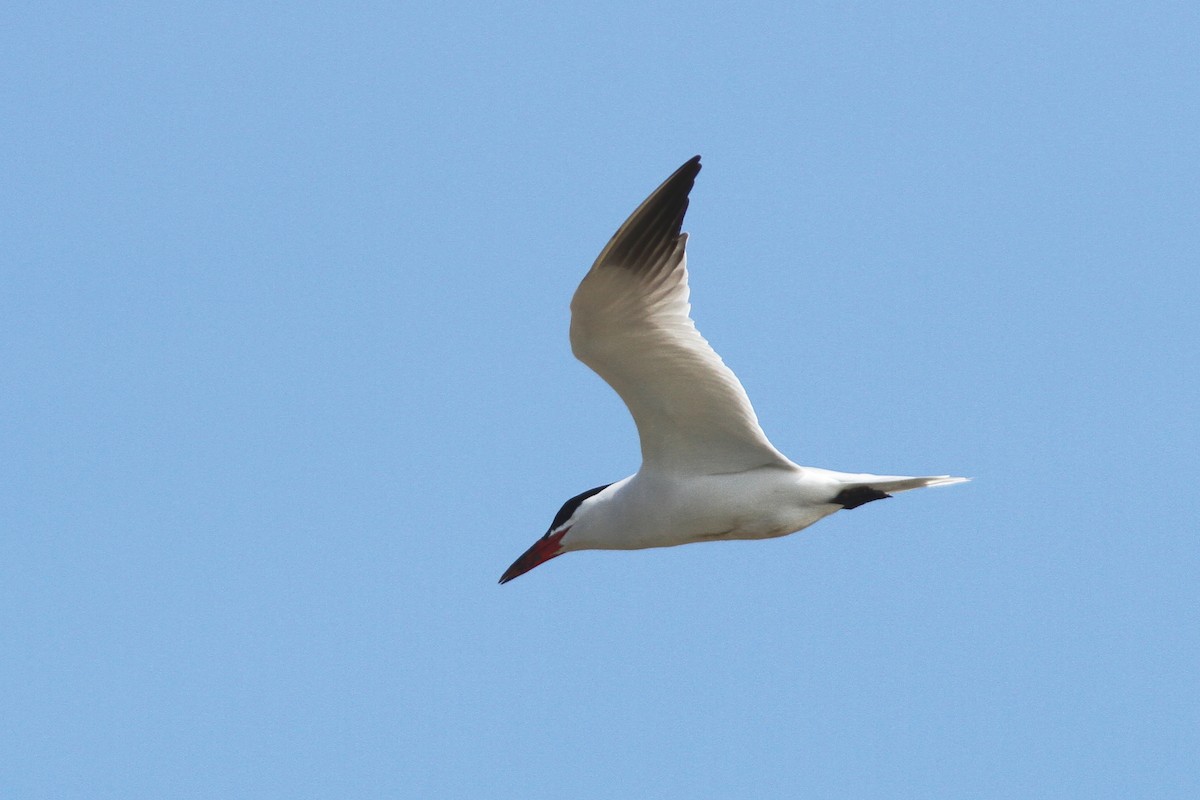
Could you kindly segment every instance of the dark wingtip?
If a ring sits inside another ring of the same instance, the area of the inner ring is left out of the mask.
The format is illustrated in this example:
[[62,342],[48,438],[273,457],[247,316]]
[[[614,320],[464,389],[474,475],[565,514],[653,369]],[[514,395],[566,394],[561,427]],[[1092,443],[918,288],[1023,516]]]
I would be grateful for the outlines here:
[[[681,200],[685,211],[688,196],[694,185],[694,181],[702,168],[700,155],[695,155],[680,166],[647,198],[648,202],[657,195],[659,205],[678,205]],[[677,221],[682,222],[682,213]]]
[[889,494],[869,486],[854,486],[843,489],[830,502],[841,505],[846,509],[853,509],[870,502],[891,497]]
[[681,175],[685,175],[693,181],[702,168],[701,159],[701,155],[697,154],[682,164],[664,183],[669,183]]
[[611,263],[638,272],[656,269],[669,261],[680,242],[682,224],[689,202],[689,196],[701,167],[700,158],[697,154],[680,166],[648,196],[620,227],[597,258],[596,265]]

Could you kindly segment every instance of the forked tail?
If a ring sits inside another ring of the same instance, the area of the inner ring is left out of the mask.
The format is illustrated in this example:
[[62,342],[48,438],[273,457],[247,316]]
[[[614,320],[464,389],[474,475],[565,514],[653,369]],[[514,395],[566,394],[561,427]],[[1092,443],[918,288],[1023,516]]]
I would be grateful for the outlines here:
[[858,480],[848,480],[844,486],[832,502],[841,505],[847,509],[852,509],[872,501],[889,497],[894,493],[920,488],[966,482],[969,478],[946,476],[935,476],[915,477],[860,475],[852,476]]

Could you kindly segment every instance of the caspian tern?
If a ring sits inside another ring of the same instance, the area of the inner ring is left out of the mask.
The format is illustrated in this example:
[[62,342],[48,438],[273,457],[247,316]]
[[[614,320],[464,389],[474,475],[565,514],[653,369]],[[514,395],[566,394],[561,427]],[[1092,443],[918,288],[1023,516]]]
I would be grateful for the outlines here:
[[578,287],[571,304],[570,338],[574,354],[603,378],[622,398],[637,423],[643,462],[636,474],[567,499],[542,537],[508,568],[500,579],[502,584],[565,552],[590,549],[629,550],[716,540],[773,538],[797,532],[834,513],[912,489],[963,482],[966,478],[943,476],[912,477],[846,473],[796,465],[768,442],[742,384],[697,330],[690,315],[683,222],[693,184],[701,168],[699,155],[682,165],[644,201],[616,231]]

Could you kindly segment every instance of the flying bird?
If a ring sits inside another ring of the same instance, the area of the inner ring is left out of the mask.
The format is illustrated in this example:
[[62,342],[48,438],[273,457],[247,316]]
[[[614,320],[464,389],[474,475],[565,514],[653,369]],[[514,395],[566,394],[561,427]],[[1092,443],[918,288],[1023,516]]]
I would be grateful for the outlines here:
[[964,482],[967,478],[944,476],[914,477],[848,473],[796,465],[768,442],[742,384],[698,331],[691,317],[685,248],[688,235],[680,231],[701,159],[697,155],[681,166],[646,199],[616,231],[576,290],[571,305],[570,339],[574,355],[601,376],[622,398],[636,422],[643,464],[633,476],[580,493],[564,502],[545,534],[502,574],[502,584],[565,552],[590,549],[631,550],[717,540],[773,538],[797,532],[838,511],[850,509],[911,489]]

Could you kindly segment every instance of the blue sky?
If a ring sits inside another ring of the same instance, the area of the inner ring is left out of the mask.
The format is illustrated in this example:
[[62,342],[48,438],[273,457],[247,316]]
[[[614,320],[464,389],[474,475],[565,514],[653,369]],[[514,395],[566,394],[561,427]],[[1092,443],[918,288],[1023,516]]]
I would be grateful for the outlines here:
[[[489,5],[443,4],[11,4],[0,15],[0,203],[0,720],[0,793],[13,798],[265,798],[1194,797],[1200,794],[1200,545],[1197,534],[1200,13],[1183,3]],[[571,553],[501,588],[498,575],[534,541],[566,497],[637,469],[636,432],[617,396],[569,354],[569,295],[615,227],[655,185],[695,152],[705,157],[687,221],[695,319],[745,384],[772,441],[799,463],[853,471],[966,474],[976,481],[862,507],[788,538],[625,553]]]

